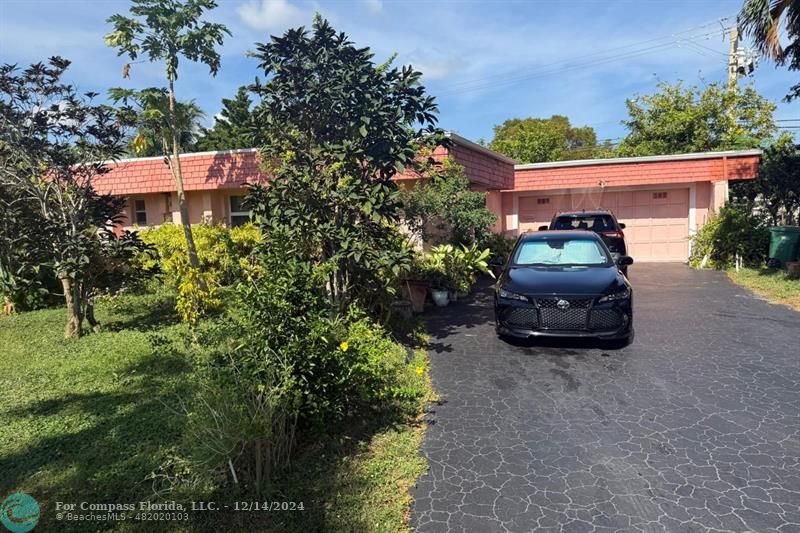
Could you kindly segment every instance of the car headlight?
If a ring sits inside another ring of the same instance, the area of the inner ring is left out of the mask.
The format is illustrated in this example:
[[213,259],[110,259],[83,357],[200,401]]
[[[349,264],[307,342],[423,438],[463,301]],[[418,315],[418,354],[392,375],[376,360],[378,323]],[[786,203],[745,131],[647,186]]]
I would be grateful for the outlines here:
[[626,286],[623,290],[603,296],[598,301],[598,303],[602,303],[611,301],[624,300],[630,298],[631,294],[631,288]]
[[528,301],[528,298],[520,294],[515,293],[507,290],[503,288],[500,288],[498,295],[500,298],[517,300],[524,301]]

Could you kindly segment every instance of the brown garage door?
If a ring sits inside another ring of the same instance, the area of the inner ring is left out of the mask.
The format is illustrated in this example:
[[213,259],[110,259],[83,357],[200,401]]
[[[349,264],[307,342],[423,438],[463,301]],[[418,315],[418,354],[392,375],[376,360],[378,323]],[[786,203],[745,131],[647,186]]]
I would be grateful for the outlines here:
[[637,191],[613,191],[578,193],[566,195],[544,195],[518,198],[520,231],[535,230],[541,225],[549,224],[554,213],[562,210],[607,208],[613,210],[619,221],[626,224],[625,235],[629,253],[636,261],[685,261],[688,257],[689,211],[689,189],[652,189]]

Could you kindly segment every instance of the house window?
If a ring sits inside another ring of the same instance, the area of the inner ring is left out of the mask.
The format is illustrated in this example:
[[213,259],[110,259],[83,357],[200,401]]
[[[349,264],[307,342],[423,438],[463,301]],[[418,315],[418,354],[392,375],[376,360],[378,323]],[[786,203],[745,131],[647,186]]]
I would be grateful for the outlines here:
[[654,200],[655,199],[666,199],[667,197],[667,192],[654,192],[652,196]]
[[230,204],[230,227],[236,227],[245,224],[250,220],[250,212],[243,207],[244,196],[229,196]]
[[543,205],[551,203],[549,198],[538,198],[537,200],[537,204],[539,205]]
[[137,225],[142,226],[147,226],[147,215],[145,201],[142,199],[138,199],[134,201],[135,221]]

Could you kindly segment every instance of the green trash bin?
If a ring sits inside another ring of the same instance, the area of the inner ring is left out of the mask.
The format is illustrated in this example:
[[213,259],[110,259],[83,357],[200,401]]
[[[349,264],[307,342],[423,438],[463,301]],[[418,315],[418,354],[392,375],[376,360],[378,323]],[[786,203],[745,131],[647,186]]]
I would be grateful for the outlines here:
[[795,261],[798,256],[798,252],[800,248],[800,227],[796,226],[769,227],[771,237],[770,241],[769,254],[770,263],[777,266],[784,266],[788,262]]

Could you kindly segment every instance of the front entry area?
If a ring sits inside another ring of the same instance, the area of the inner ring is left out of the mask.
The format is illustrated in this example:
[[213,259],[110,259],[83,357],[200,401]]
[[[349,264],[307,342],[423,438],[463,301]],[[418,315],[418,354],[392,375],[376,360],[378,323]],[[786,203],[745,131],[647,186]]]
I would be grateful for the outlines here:
[[687,261],[689,252],[690,188],[670,188],[662,189],[650,188],[643,190],[623,190],[613,191],[597,189],[558,194],[539,193],[529,196],[520,195],[517,199],[520,232],[535,231],[541,226],[549,224],[554,214],[560,211],[576,210],[609,209],[613,211],[618,220],[626,225],[624,232],[629,254],[638,262],[673,261]]

